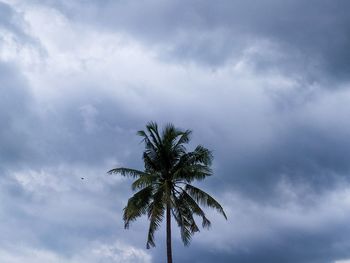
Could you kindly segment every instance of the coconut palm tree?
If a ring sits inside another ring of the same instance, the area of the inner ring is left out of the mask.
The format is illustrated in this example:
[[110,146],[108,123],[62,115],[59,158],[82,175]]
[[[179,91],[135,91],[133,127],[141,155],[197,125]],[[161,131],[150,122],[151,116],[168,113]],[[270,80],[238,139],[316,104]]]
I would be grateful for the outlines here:
[[159,227],[165,215],[166,219],[166,234],[167,262],[172,263],[171,228],[171,216],[172,214],[180,229],[182,241],[184,245],[188,245],[193,234],[199,231],[194,215],[201,217],[203,228],[209,228],[211,223],[200,206],[214,208],[227,219],[224,211],[221,205],[207,193],[192,185],[191,183],[196,180],[202,180],[213,174],[210,166],[213,158],[211,152],[202,146],[197,146],[194,151],[188,152],[185,146],[190,140],[191,130],[184,131],[176,128],[171,124],[166,125],[160,134],[156,122],[151,122],[146,125],[146,131],[140,130],[137,134],[142,137],[145,144],[145,149],[143,153],[144,171],[127,168],[114,168],[107,173],[112,174],[118,174],[132,177],[136,180],[132,183],[132,189],[137,192],[129,199],[124,210],[123,218],[126,229],[134,220],[143,215],[147,215],[150,220],[146,248],[155,247],[154,233]]

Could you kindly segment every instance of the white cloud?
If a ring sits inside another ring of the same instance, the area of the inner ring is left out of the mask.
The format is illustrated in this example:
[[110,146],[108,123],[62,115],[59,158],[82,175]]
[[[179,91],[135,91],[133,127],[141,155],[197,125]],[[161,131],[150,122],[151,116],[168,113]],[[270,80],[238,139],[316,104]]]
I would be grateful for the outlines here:
[[55,263],[79,263],[83,262],[90,263],[151,263],[151,256],[144,251],[118,241],[112,245],[102,244],[94,244],[73,255],[67,256],[63,256],[53,251],[48,250],[28,247],[24,247],[21,245],[4,249],[0,249],[0,261],[8,263],[21,263],[25,262],[32,263],[42,262]]
[[94,248],[92,252],[97,258],[99,257],[104,258],[116,263],[150,263],[151,261],[151,256],[147,254],[144,250],[138,249],[128,245],[122,244],[124,243],[117,242],[116,244],[112,245],[103,245],[95,249]]
[[93,133],[96,128],[97,130],[98,126],[96,122],[96,119],[98,115],[98,110],[92,105],[88,105],[90,104],[80,107],[80,111],[83,119],[85,130],[89,133]]

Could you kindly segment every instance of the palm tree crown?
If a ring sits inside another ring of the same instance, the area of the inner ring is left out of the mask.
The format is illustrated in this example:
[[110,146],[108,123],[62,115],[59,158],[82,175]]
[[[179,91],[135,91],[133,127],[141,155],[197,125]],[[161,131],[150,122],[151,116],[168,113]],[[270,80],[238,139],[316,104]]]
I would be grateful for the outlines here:
[[123,219],[125,223],[125,228],[128,228],[131,222],[143,215],[147,215],[150,222],[149,226],[147,242],[147,248],[155,247],[154,233],[159,227],[165,215],[167,222],[167,239],[168,263],[172,262],[171,249],[171,214],[173,215],[180,229],[182,241],[186,245],[188,245],[193,234],[200,230],[194,219],[194,215],[199,216],[202,220],[202,227],[209,228],[210,222],[200,206],[204,206],[214,208],[226,218],[225,212],[219,203],[207,193],[195,187],[191,183],[195,180],[202,180],[213,173],[210,167],[213,156],[209,150],[201,146],[197,146],[192,152],[188,152],[185,146],[190,140],[191,130],[184,131],[176,128],[171,124],[166,125],[161,134],[159,133],[157,123],[151,122],[146,125],[146,131],[141,130],[137,134],[142,137],[145,144],[145,149],[143,153],[144,167],[144,171],[127,168],[116,168],[109,171],[110,174],[115,173],[124,176],[130,176],[136,179],[132,184],[132,189],[137,192],[130,198],[124,210]]

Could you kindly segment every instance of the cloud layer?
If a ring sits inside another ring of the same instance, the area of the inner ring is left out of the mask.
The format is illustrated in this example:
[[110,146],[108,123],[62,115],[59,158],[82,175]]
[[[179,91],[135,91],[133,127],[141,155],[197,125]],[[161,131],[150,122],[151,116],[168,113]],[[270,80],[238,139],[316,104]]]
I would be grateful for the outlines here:
[[208,210],[214,224],[210,231],[203,231],[195,237],[190,248],[183,248],[178,233],[174,233],[174,259],[180,262],[270,262],[332,263],[350,259],[350,230],[347,223],[350,216],[349,173],[350,126],[348,120],[350,92],[348,74],[350,23],[346,10],[350,7],[346,1],[265,1],[261,4],[250,1],[221,1],[217,3],[198,1],[103,1],[4,1],[0,3],[0,120],[3,126],[0,133],[1,219],[0,262],[38,262],[43,261],[73,263],[82,261],[91,263],[134,262],[162,262],[165,255],[164,230],[157,233],[157,249],[145,250],[147,222],[144,217],[127,231],[123,230],[121,211],[131,193],[129,180],[105,175],[106,171],[118,165],[142,168],[141,152],[143,147],[134,133],[152,119],[162,124],[169,122],[194,131],[192,145],[203,144],[214,151],[214,176],[200,185],[221,201],[229,216],[227,223]]

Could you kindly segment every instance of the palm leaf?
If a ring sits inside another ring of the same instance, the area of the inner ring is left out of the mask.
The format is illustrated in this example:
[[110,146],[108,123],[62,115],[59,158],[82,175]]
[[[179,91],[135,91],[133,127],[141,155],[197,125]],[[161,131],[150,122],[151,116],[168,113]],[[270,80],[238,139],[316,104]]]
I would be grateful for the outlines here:
[[175,219],[177,223],[180,228],[180,232],[181,238],[185,246],[189,245],[189,244],[194,233],[199,231],[199,229],[195,222],[191,209],[185,204],[181,198],[177,198],[176,196],[173,196],[173,204],[172,211]]
[[159,228],[162,221],[164,217],[165,206],[164,199],[164,188],[162,185],[158,190],[153,196],[153,200],[151,204],[147,207],[148,217],[150,222],[149,227],[147,240],[146,247],[148,249],[151,247],[155,247],[154,236],[155,231]]
[[124,225],[125,228],[129,228],[130,222],[134,221],[135,220],[142,215],[147,213],[147,208],[149,203],[150,203],[152,195],[152,190],[153,190],[152,186],[149,186],[145,188],[136,193],[130,198],[129,199],[127,205],[124,209],[123,219],[125,224]]
[[188,183],[192,182],[194,180],[202,180],[208,176],[212,176],[212,171],[208,166],[200,164],[194,164],[190,165],[183,165],[182,167],[178,167],[174,174],[173,178],[177,180],[183,180],[187,182]]
[[175,149],[180,146],[183,146],[183,144],[188,143],[190,139],[190,136],[192,132],[191,130],[187,130],[183,132],[180,133],[182,134],[179,134],[180,137],[177,142],[174,146],[174,150]]
[[208,228],[211,226],[211,222],[207,219],[204,212],[197,203],[189,194],[184,191],[183,190],[181,198],[183,202],[187,202],[186,203],[191,209],[192,213],[193,213],[201,217],[202,219],[202,227],[204,228]]
[[156,174],[147,174],[143,175],[132,183],[132,189],[133,191],[137,189],[142,189],[145,187],[152,186],[150,185],[155,185],[159,178],[160,177]]
[[149,122],[146,126],[147,130],[148,130],[149,134],[151,136],[153,143],[158,147],[156,148],[160,148],[162,144],[162,140],[159,135],[158,128],[158,127],[157,123],[153,122]]
[[227,217],[222,207],[215,199],[205,192],[189,184],[186,184],[185,186],[185,190],[195,201],[200,203],[202,205],[216,209],[217,211],[223,215],[226,220],[227,218]]
[[128,168],[124,168],[123,167],[119,168],[116,168],[112,169],[106,173],[111,174],[121,174],[122,176],[131,177],[135,177],[133,178],[139,177],[146,174],[147,173],[137,170]]

